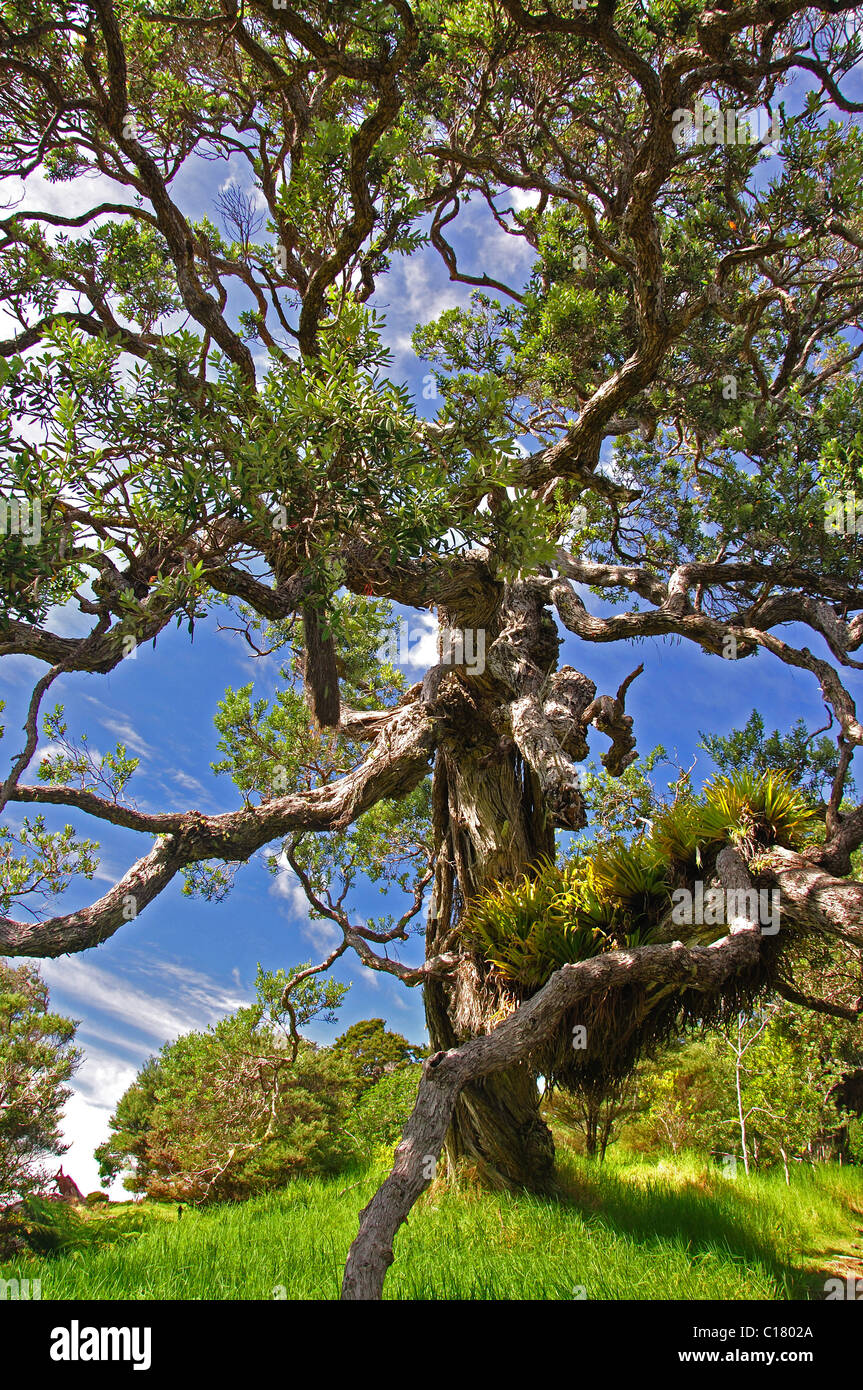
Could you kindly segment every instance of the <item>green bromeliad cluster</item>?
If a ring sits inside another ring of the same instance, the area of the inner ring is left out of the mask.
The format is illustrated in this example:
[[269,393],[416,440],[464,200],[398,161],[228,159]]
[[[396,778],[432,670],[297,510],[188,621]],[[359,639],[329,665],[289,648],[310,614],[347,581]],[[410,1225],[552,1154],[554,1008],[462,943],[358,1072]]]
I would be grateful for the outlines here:
[[465,939],[483,955],[509,993],[522,998],[532,995],[560,967],[610,950],[639,946],[652,941],[670,909],[672,891],[709,872],[720,849],[732,842],[749,858],[774,844],[797,850],[811,837],[816,814],[803,794],[793,787],[788,773],[742,771],[710,781],[700,799],[690,797],[669,806],[654,818],[649,833],[592,850],[579,850],[559,865],[545,859],[534,872],[511,883],[502,883],[472,902],[464,921]]

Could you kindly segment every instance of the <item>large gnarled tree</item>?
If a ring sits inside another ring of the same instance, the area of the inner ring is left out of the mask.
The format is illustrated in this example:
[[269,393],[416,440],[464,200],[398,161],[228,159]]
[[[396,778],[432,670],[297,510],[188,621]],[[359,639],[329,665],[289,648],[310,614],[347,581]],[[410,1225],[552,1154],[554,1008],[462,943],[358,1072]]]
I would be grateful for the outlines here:
[[[191,887],[221,893],[229,866],[279,845],[314,907],[343,929],[327,966],[347,950],[423,990],[434,1049],[392,1179],[367,1212],[345,1285],[348,1295],[378,1292],[394,1234],[444,1142],[502,1183],[549,1186],[554,1148],[538,1113],[535,1058],[581,1002],[641,988],[714,997],[756,972],[764,947],[758,921],[732,914],[718,943],[655,941],[564,966],[502,1023],[493,967],[461,929],[468,905],[555,855],[556,833],[585,826],[580,770],[590,726],[610,740],[602,762],[619,777],[637,757],[625,676],[617,694],[596,694],[589,645],[674,635],[721,661],[769,658],[810,673],[840,734],[822,841],[800,852],[779,844],[719,847],[712,870],[721,886],[779,885],[785,924],[815,927],[858,950],[863,886],[848,878],[863,819],[842,797],[862,730],[849,681],[863,637],[860,536],[834,504],[860,483],[863,153],[849,75],[860,54],[853,3],[592,0],[533,11],[514,0],[419,4],[94,0],[65,8],[13,0],[2,7],[2,174],[86,186],[85,176],[101,175],[91,208],[74,216],[16,206],[0,219],[3,305],[17,326],[0,346],[4,520],[0,654],[28,654],[44,664],[0,798],[21,807],[59,806],[154,837],[153,846],[92,907],[43,920],[0,919],[0,951],[53,956],[103,942],[185,870]],[[249,644],[284,661],[285,684],[272,708],[230,691],[217,719],[242,806],[225,814],[139,812],[124,796],[129,760],[95,765],[73,740],[32,775],[51,684],[75,671],[108,673],[175,620],[194,624],[230,606]],[[389,378],[372,300],[394,258],[437,255],[471,297],[416,333],[438,404],[431,419]],[[436,613],[442,631],[464,635],[412,689],[376,654],[388,630],[388,600]],[[401,919],[355,925],[337,887],[380,867],[407,896]],[[90,844],[48,837],[37,817],[11,889],[27,891],[29,852],[52,858],[57,880],[89,864]],[[529,250],[528,278],[506,285],[488,236],[462,257],[464,214]],[[182,172],[201,160],[229,161],[234,176],[206,216],[184,204]],[[386,950],[425,911],[426,963],[411,967]],[[89,636],[59,636],[47,615],[67,603],[93,620]],[[559,625],[576,636],[586,671],[558,665]]]

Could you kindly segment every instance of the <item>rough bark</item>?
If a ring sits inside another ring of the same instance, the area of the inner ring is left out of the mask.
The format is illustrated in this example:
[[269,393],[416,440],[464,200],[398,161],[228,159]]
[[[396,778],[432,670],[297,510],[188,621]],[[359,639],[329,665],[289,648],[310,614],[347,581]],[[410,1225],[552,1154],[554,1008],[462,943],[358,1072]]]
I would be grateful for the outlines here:
[[776,846],[760,863],[766,879],[779,886],[783,913],[801,923],[834,934],[838,931],[857,940],[863,947],[863,884],[857,881],[836,878],[806,857]]

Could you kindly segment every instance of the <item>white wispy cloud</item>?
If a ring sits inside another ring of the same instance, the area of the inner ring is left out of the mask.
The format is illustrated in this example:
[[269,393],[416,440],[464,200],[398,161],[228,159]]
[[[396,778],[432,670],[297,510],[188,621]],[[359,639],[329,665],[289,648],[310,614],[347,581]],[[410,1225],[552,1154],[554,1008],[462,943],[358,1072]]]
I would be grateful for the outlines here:
[[138,757],[147,758],[153,756],[155,751],[152,745],[147,742],[127,717],[119,716],[108,718],[101,717],[99,721],[105,730],[112,734]]
[[[45,629],[61,637],[80,637],[88,635],[95,625],[94,616],[81,612],[74,600],[62,605],[56,605],[49,610],[44,620]],[[85,594],[90,586],[85,586]],[[87,595],[92,598],[92,591]]]
[[167,962],[155,961],[137,965],[136,975],[160,981],[161,990],[142,988],[119,975],[82,958],[41,961],[42,973],[50,987],[84,1008],[87,1014],[95,1010],[123,1020],[124,1024],[161,1043],[213,1022],[247,1001],[209,977]]
[[317,953],[322,956],[329,954],[342,938],[342,933],[334,923],[324,919],[313,920],[309,919],[301,924],[301,934],[314,948]]
[[[62,756],[66,756],[66,751],[56,742],[50,741],[40,745],[37,749],[36,758],[37,762],[41,762],[47,758]],[[94,757],[98,759],[101,755],[91,748],[90,750]]]
[[[111,1116],[120,1098],[136,1078],[137,1067],[100,1049],[88,1047],[86,1055],[72,1081],[72,1094],[66,1104],[60,1131],[70,1148],[55,1161],[73,1178],[84,1193],[98,1189],[109,1191],[114,1198],[129,1199],[119,1179],[108,1185],[101,1180],[94,1154],[94,1149],[109,1137]],[[54,1166],[48,1162],[49,1172]]]
[[143,1062],[157,1050],[151,1045],[131,1038],[106,1026],[86,1020],[81,1023],[76,1036],[78,1045],[83,1047],[89,1056],[92,1052],[93,1040],[98,1044],[103,1042],[113,1049],[118,1049]]
[[13,654],[4,656],[3,660],[1,689],[3,684],[19,686],[24,685],[31,685],[38,679],[40,674],[44,674],[44,667],[37,659],[23,654]]
[[133,723],[126,712],[112,707],[96,696],[81,692],[79,698],[94,706],[97,712],[97,721],[104,729],[126,745],[136,755],[142,757],[153,757],[157,750],[146,740]]
[[[66,216],[77,216],[104,201],[123,202],[127,197],[126,191],[102,173],[82,175],[69,182],[51,184],[38,169],[25,179],[11,178],[2,180],[2,203],[23,207],[30,211],[40,211]],[[117,214],[106,215],[105,220],[118,220]]]
[[179,769],[172,769],[168,776],[174,782],[182,789],[203,797],[209,797],[211,794],[197,778]]
[[178,961],[161,958],[155,959],[138,954],[136,958],[138,973],[159,980],[167,988],[174,991],[179,1006],[198,1016],[204,1022],[212,1022],[249,1002],[248,992],[231,990],[208,974],[197,970]]

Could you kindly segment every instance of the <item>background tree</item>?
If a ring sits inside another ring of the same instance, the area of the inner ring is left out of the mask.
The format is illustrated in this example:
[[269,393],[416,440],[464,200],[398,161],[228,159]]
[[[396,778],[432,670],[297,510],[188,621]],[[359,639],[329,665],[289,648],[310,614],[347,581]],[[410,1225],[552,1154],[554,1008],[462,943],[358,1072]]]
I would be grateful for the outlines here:
[[48,1178],[44,1166],[49,1155],[62,1155],[68,1148],[61,1135],[62,1110],[71,1093],[68,1084],[82,1055],[73,1045],[76,1023],[49,1011],[49,992],[37,969],[30,965],[13,966],[0,959],[0,1202],[22,1197],[42,1187]]
[[586,1155],[604,1160],[609,1144],[618,1136],[623,1125],[632,1115],[637,1103],[637,1086],[636,1073],[631,1072],[625,1076],[604,1081],[600,1084],[568,1092],[546,1087],[543,1099],[543,1116],[553,1125],[563,1125],[580,1136]]
[[118,1104],[111,1122],[112,1136],[95,1152],[104,1180],[131,1169],[126,1186],[151,1197],[199,1203],[242,1198],[282,1184],[300,1172],[334,1171],[345,1165],[353,1150],[344,1126],[361,1085],[346,1059],[332,1049],[320,1049],[291,1031],[292,1025],[305,1024],[318,1015],[332,1016],[345,989],[334,982],[303,981],[303,1004],[294,999],[295,1019],[276,1004],[286,980],[259,969],[256,1001],[203,1032],[192,1032],[165,1046],[157,1058],[148,1061]]
[[645,1151],[668,1147],[675,1154],[684,1148],[705,1151],[731,1147],[728,1138],[728,1116],[734,1113],[733,1079],[727,1051],[715,1035],[676,1040],[656,1056],[640,1062],[636,1074],[636,1113],[624,1132],[626,1141]]
[[863,1039],[859,1025],[851,1025],[845,1020],[819,1015],[783,1003],[749,1053],[743,1096],[757,1164],[781,1161],[788,1181],[790,1159],[811,1161],[835,1155],[841,1148],[843,1131],[851,1117],[838,1095],[843,1076],[848,1072],[850,1058],[859,1058]]
[[[2,466],[9,496],[42,502],[38,546],[15,528],[3,539],[1,652],[43,662],[0,801],[61,806],[156,837],[152,847],[91,907],[38,922],[0,919],[0,945],[9,954],[56,955],[102,942],[184,870],[209,893],[255,851],[278,842],[317,912],[337,923],[342,936],[320,969],[353,948],[366,964],[423,987],[433,1049],[394,1182],[369,1209],[349,1291],[373,1288],[445,1119],[450,1157],[470,1156],[497,1183],[550,1186],[554,1148],[540,1116],[533,1052],[555,1036],[580,993],[626,1000],[634,987],[704,995],[708,1012],[761,968],[757,922],[734,920],[723,948],[641,947],[571,964],[490,1034],[505,1005],[491,961],[462,938],[465,907],[555,856],[556,833],[580,829],[586,816],[578,769],[590,727],[609,740],[603,767],[620,776],[637,756],[625,694],[639,669],[624,647],[617,695],[599,695],[589,673],[558,665],[558,622],[589,646],[673,635],[719,662],[769,656],[815,681],[841,733],[821,843],[795,847],[756,837],[760,882],[781,885],[786,923],[842,933],[856,952],[863,886],[846,877],[863,835],[863,807],[842,808],[848,770],[863,733],[848,680],[861,642],[860,532],[824,521],[860,482],[861,138],[845,80],[860,58],[852,0],[762,0],[727,8],[629,0],[533,13],[517,0],[421,4],[171,5],[154,15],[138,0],[81,0],[61,15],[43,1],[3,11],[2,172],[86,185],[95,170],[117,189],[74,216],[15,209],[0,222],[4,302],[17,326],[2,346]],[[286,648],[284,687],[270,704],[230,691],[219,717],[241,805],[224,815],[140,811],[57,768],[48,786],[24,779],[36,753],[41,705],[60,674],[107,672],[174,621],[190,630],[220,604],[235,604],[243,634],[261,653]],[[392,259],[427,247],[476,294],[416,333],[440,402],[430,421],[390,379],[371,298]],[[444,631],[485,634],[483,671],[442,641],[439,661],[414,688],[400,689],[376,653],[390,600],[436,612]],[[504,284],[498,263],[464,268],[448,236],[470,202],[534,254],[528,283]],[[267,230],[221,210],[225,233],[184,205],[182,173],[197,159],[232,161]],[[769,179],[760,166],[765,139],[698,139],[683,119],[697,104],[777,115],[780,150]],[[356,923],[343,891],[382,852],[380,872],[406,894],[401,917]],[[427,959],[413,968],[387,953],[424,909]],[[93,621],[85,637],[62,636],[48,615],[65,602]],[[750,882],[752,864],[729,845],[716,858],[723,884]]]
[[386,1159],[391,1160],[393,1147],[397,1142],[414,1106],[420,1075],[419,1064],[410,1064],[384,1074],[378,1082],[365,1088],[360,1097],[350,1127],[359,1154],[365,1157],[377,1157],[383,1149]]
[[132,1083],[119,1099],[109,1123],[111,1134],[95,1151],[102,1181],[109,1181],[124,1173],[124,1186],[133,1193],[146,1193],[151,1179],[150,1138],[158,1097],[158,1087],[161,1077],[160,1060],[154,1056],[145,1062]]
[[[726,736],[701,733],[702,745],[720,770],[727,773],[745,769],[758,771],[783,770],[791,775],[796,785],[812,797],[822,815],[826,815],[827,800],[839,768],[839,751],[821,729],[811,733],[802,719],[798,719],[788,733],[783,735],[777,730],[766,736],[764,718],[754,709],[745,727]],[[844,787],[845,795],[850,798],[854,793],[854,781],[847,776]]]
[[400,1034],[386,1028],[384,1020],[378,1018],[360,1021],[354,1024],[332,1044],[333,1051],[345,1055],[359,1076],[373,1084],[399,1067],[405,1067],[420,1060],[426,1050],[412,1045]]
[[625,1143],[650,1152],[658,1148],[708,1150],[725,1157],[739,1157],[743,1170],[782,1163],[787,1177],[791,1160],[817,1161],[846,1150],[849,1117],[839,1079],[854,1074],[863,1041],[859,1024],[799,1008],[775,998],[752,1014],[741,1013],[718,1030],[676,1040],[639,1064],[634,1074],[635,1098],[631,1116],[621,1128]]

